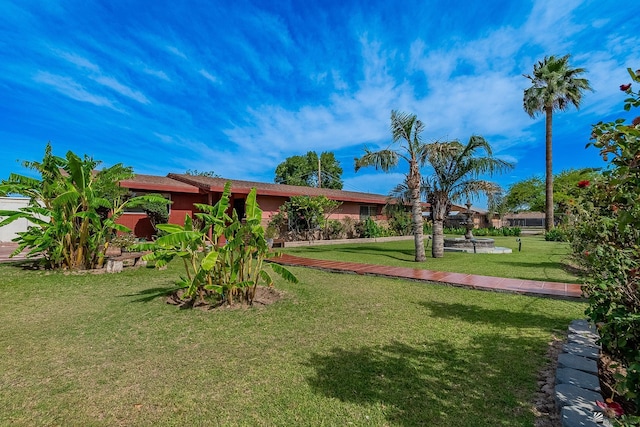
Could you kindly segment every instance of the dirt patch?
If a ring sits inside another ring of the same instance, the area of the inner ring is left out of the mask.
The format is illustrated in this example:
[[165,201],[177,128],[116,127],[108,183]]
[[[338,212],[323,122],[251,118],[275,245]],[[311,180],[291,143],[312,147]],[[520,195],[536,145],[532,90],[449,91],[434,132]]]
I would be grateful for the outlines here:
[[533,408],[533,412],[535,417],[534,427],[561,427],[561,421],[560,414],[555,402],[555,381],[559,355],[562,351],[562,347],[566,337],[557,337],[554,335],[549,343],[549,346],[546,355],[548,362],[538,373],[538,390],[535,397]]
[[220,301],[212,296],[205,296],[204,301],[199,298],[193,300],[183,299],[184,289],[178,290],[167,297],[167,303],[183,308],[193,308],[205,310],[234,309],[245,309],[250,307],[255,308],[263,308],[272,304],[284,298],[284,292],[271,287],[258,286],[251,307],[245,303],[237,302],[229,304],[225,301]]

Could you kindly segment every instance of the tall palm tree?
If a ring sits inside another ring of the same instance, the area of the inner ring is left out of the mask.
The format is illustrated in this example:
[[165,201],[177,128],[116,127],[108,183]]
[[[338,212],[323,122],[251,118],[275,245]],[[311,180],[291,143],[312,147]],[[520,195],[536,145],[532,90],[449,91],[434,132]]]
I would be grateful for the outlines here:
[[[479,178],[483,175],[491,175],[514,168],[512,163],[493,157],[492,150],[488,142],[482,136],[472,136],[465,146],[458,141],[432,143],[428,148],[426,158],[433,169],[432,174],[424,178],[422,185],[422,191],[427,194],[427,200],[430,204],[433,227],[432,257],[437,258],[444,257],[444,235],[443,230],[444,220],[450,212],[451,204],[473,199],[482,194],[490,196],[500,191],[500,187],[495,183]],[[483,150],[485,155],[479,155]]]
[[[355,159],[355,167],[356,173],[361,167],[372,166],[387,172],[398,165],[400,159],[405,160],[409,166],[409,171],[406,175],[406,181],[410,194],[410,201],[412,209],[412,223],[415,245],[415,262],[421,262],[426,261],[424,246],[424,239],[422,209],[420,194],[421,177],[420,169],[424,164],[428,144],[422,143],[421,134],[424,128],[424,123],[417,119],[417,115],[391,111],[391,117],[392,145],[385,149],[374,152],[366,148],[363,156]],[[394,143],[398,145],[395,149],[391,148]]]
[[524,91],[523,105],[525,110],[531,117],[535,117],[538,113],[544,112],[546,117],[545,137],[546,141],[546,188],[545,227],[548,232],[554,225],[553,185],[552,154],[552,124],[553,112],[557,110],[564,111],[571,103],[578,109],[582,98],[582,91],[591,89],[588,79],[577,77],[585,72],[585,68],[571,68],[568,63],[570,54],[559,58],[554,56],[546,57],[534,65],[533,75],[523,75],[531,81],[532,86]]

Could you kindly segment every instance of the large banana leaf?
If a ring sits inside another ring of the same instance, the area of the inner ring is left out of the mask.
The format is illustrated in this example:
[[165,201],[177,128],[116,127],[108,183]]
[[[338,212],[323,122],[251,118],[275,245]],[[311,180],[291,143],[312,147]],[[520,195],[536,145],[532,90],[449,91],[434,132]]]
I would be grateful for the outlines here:
[[281,265],[275,263],[271,263],[270,265],[274,272],[275,272],[289,282],[294,283],[299,283],[299,281],[296,276],[287,269]]
[[160,247],[168,248],[177,246],[186,245],[191,243],[202,238],[202,234],[200,232],[188,231],[179,231],[161,237],[156,240],[156,244]]
[[175,233],[185,231],[183,226],[182,226],[175,224],[157,224],[157,226],[156,226],[158,229],[167,233]]
[[245,204],[245,214],[247,222],[252,221],[261,221],[262,217],[262,210],[260,209],[256,200],[257,192],[256,188],[252,188],[247,196]]

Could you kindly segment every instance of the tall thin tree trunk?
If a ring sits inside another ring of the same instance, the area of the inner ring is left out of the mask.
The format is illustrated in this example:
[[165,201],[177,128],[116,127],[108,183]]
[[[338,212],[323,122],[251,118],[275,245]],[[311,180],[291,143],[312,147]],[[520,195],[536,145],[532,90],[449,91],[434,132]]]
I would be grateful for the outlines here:
[[545,107],[546,117],[546,175],[545,190],[546,194],[545,217],[545,228],[547,232],[554,227],[554,214],[553,191],[553,180],[552,157],[552,119],[553,109],[550,107]]
[[424,236],[423,225],[422,208],[420,200],[420,191],[419,184],[420,180],[418,176],[418,186],[411,188],[412,219],[415,248],[415,262],[422,262],[426,261],[426,257],[424,245]]
[[442,258],[444,255],[444,245],[443,220],[435,219],[433,221],[432,250],[432,258]]

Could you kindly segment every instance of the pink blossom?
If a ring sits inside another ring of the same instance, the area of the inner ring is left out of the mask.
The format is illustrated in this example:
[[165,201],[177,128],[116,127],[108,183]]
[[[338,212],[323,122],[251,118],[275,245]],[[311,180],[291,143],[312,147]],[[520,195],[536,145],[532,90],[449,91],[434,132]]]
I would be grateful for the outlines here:
[[629,84],[624,84],[620,85],[620,90],[624,92],[629,91],[631,87],[631,83],[627,83]]
[[624,414],[624,410],[620,404],[609,399],[608,398],[606,402],[596,401],[596,405],[601,408],[602,408],[604,412],[607,417],[612,418],[618,417]]
[[590,181],[588,180],[581,180],[583,181],[579,181],[577,185],[579,189],[580,188],[584,188],[590,185]]

